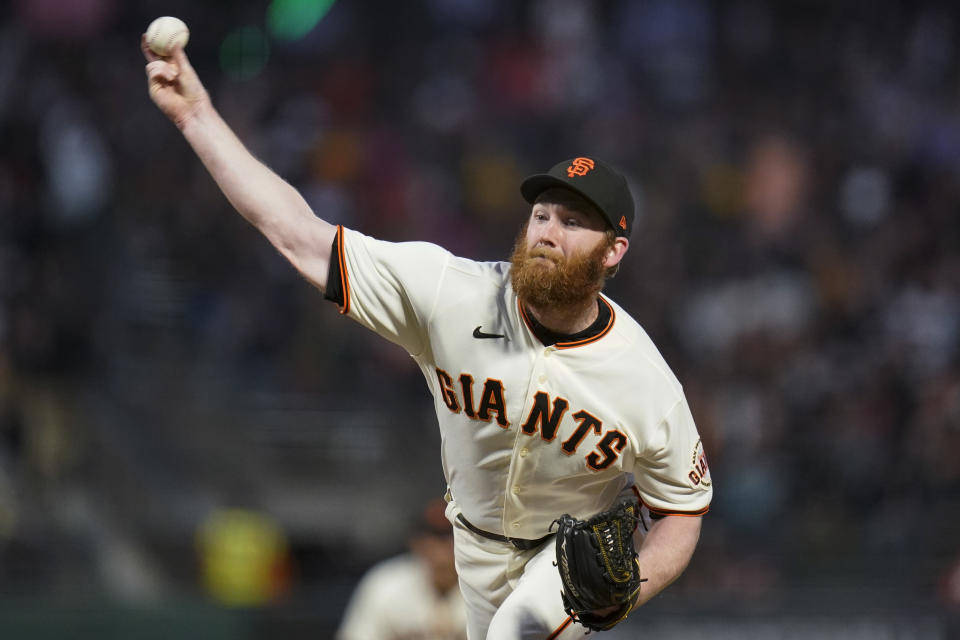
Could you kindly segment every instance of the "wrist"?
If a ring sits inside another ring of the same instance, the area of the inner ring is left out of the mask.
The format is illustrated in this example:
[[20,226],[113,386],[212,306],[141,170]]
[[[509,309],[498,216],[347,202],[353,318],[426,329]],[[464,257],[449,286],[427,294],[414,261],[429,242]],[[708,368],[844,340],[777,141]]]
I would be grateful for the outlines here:
[[634,558],[637,566],[637,574],[640,578],[639,584],[633,597],[629,611],[632,612],[641,606],[646,600],[643,596],[645,595],[643,587],[644,583],[648,582],[648,579],[643,577],[642,568],[639,559],[639,554]]
[[187,109],[183,116],[174,120],[175,126],[187,137],[191,130],[201,129],[209,125],[217,116],[216,112],[208,96],[204,96],[199,99]]

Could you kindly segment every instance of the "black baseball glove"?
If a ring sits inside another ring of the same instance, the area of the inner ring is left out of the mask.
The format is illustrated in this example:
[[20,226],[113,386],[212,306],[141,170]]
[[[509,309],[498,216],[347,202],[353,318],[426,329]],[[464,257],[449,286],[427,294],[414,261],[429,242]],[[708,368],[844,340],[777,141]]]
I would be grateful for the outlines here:
[[556,541],[556,557],[562,583],[562,596],[564,608],[569,615],[586,627],[594,631],[609,629],[624,619],[630,611],[642,583],[632,535],[639,519],[639,505],[633,500],[622,500],[608,510],[586,520],[581,520],[565,514],[554,522],[558,527]]

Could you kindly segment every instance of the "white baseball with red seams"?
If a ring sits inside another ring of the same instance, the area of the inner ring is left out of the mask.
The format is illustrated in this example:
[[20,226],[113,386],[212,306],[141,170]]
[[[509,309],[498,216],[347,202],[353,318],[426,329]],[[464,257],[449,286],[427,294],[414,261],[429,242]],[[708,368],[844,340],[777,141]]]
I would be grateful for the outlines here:
[[187,26],[181,19],[171,16],[162,16],[151,22],[146,31],[146,38],[147,44],[152,51],[158,55],[163,56],[169,55],[176,46],[185,47],[189,39],[189,30]]

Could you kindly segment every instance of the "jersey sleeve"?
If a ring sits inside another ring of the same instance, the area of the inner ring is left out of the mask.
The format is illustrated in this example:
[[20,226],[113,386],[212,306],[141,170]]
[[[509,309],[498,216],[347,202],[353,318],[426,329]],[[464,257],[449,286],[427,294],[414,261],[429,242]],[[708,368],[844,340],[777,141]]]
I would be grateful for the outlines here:
[[375,239],[339,226],[331,259],[337,262],[337,269],[330,269],[336,280],[327,287],[339,291],[337,302],[341,312],[382,336],[400,345],[413,355],[420,354],[427,342],[426,325],[435,304],[441,282],[450,258],[450,253],[434,244],[422,242],[393,243]]
[[708,511],[713,492],[712,481],[701,441],[686,400],[680,400],[670,410],[656,430],[656,441],[637,462],[641,471],[636,476],[636,484],[642,500],[654,516],[673,515],[700,515]]

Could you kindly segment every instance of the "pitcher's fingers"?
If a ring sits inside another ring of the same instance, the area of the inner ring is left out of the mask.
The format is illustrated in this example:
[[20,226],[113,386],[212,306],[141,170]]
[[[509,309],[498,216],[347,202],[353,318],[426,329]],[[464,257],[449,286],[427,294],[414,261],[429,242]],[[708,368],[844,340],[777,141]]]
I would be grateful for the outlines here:
[[148,63],[146,67],[147,76],[151,81],[160,80],[167,82],[173,82],[177,78],[179,70],[176,66],[161,59],[157,59]]
[[150,62],[161,60],[161,57],[151,50],[147,42],[147,38],[145,32],[141,37],[141,49],[147,61]]
[[185,53],[184,48],[180,45],[175,45],[171,51],[169,56],[178,67],[186,72],[196,75],[189,60]]

